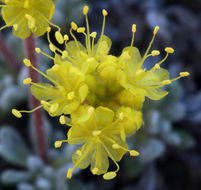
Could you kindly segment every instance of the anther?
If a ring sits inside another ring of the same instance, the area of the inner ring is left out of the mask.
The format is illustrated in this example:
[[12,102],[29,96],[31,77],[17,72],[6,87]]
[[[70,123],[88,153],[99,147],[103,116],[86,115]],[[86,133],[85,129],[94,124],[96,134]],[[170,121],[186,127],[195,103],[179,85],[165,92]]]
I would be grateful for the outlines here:
[[67,174],[67,178],[69,179],[73,178],[72,177],[73,168],[69,168]]
[[15,117],[20,118],[22,117],[22,114],[20,113],[21,112],[16,109],[12,109],[12,113]]
[[76,153],[78,156],[82,156],[82,152],[79,150],[77,150]]
[[64,39],[61,33],[59,32],[61,31],[56,31],[55,33],[55,37],[57,41],[59,44],[63,44],[64,43]]
[[159,26],[156,26],[154,29],[153,34],[156,35],[159,29]]
[[160,51],[156,50],[153,50],[151,53],[152,56],[156,56],[160,54]]
[[25,58],[23,61],[26,66],[28,67],[32,66],[31,61],[29,59]]
[[103,177],[105,180],[110,180],[116,177],[116,172],[108,172],[104,174]]
[[103,16],[107,16],[108,14],[108,13],[104,8],[102,11]]
[[75,22],[71,22],[71,28],[75,31],[76,31],[78,27],[77,26]]
[[65,116],[63,115],[61,116],[60,116],[59,120],[60,124],[64,125],[65,123]]
[[92,172],[94,175],[98,173],[99,169],[98,168],[94,168],[93,167]]
[[53,52],[57,51],[56,50],[56,49],[54,45],[50,43],[49,45],[49,49]]
[[40,104],[41,102],[41,105],[45,106],[49,106],[50,105],[47,101],[41,100]]
[[181,72],[179,73],[181,77],[185,77],[190,75],[190,73],[188,72]]
[[96,38],[97,34],[97,32],[93,32],[89,35],[93,38]]
[[51,27],[48,26],[47,28],[47,32],[50,32],[51,31]]
[[166,47],[165,50],[166,52],[171,54],[174,53],[174,49],[170,47]]
[[64,35],[64,40],[67,41],[69,40],[69,38],[67,34]]
[[166,85],[171,84],[171,80],[165,80],[161,82],[163,84],[161,85]]
[[26,84],[31,84],[32,80],[31,78],[27,78],[23,80],[23,84],[28,85]]
[[85,31],[85,27],[79,27],[77,30],[78,33],[84,33]]
[[133,24],[132,27],[132,32],[135,33],[136,31],[136,24]]
[[88,13],[89,8],[86,4],[83,9],[83,14],[85,15],[89,14]]
[[113,144],[112,147],[114,149],[119,149],[121,147],[117,144]]
[[35,48],[35,50],[38,54],[41,53],[41,49],[39,48]]
[[62,59],[64,59],[68,57],[68,52],[64,50],[62,53]]
[[131,150],[130,152],[129,150],[130,156],[139,156],[139,152],[135,151],[136,150]]
[[101,134],[101,130],[94,130],[93,132],[93,136],[97,136]]
[[160,69],[160,65],[159,64],[155,64],[154,67],[154,69]]
[[54,145],[56,149],[57,148],[60,148],[62,144],[62,141],[55,141]]

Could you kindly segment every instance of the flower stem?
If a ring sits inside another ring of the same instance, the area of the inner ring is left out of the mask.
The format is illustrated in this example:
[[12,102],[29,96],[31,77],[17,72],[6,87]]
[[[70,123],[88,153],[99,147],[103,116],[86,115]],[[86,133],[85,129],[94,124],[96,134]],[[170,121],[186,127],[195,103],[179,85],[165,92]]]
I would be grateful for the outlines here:
[[6,60],[8,65],[16,72],[18,72],[19,71],[21,66],[20,65],[15,56],[11,50],[7,45],[5,42],[4,38],[0,32],[0,51],[5,60]]
[[[46,163],[47,163],[47,149],[45,141],[44,127],[43,123],[43,119],[42,117],[43,113],[41,109],[39,109],[32,113],[32,118],[35,136],[37,151],[42,160]],[[28,59],[30,59],[31,62],[34,67],[38,68],[37,57],[35,51],[35,39],[32,33],[27,39],[25,39],[24,43]],[[39,83],[39,74],[30,67],[28,67],[29,71],[29,75],[32,80],[33,81],[37,83],[38,81]],[[32,94],[30,98],[31,102],[31,106],[32,108],[36,107],[40,105],[40,103],[37,99],[36,100]]]

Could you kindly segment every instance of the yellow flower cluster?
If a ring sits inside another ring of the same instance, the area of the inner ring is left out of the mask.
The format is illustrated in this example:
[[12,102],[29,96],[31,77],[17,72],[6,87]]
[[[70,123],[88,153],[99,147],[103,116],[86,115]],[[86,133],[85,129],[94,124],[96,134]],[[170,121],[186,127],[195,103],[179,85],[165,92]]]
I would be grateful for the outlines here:
[[[122,54],[118,57],[108,54],[112,43],[110,39],[104,35],[105,21],[107,14],[106,10],[102,10],[103,18],[103,22],[102,31],[99,38],[95,44],[95,39],[97,35],[96,31],[90,32],[88,18],[88,5],[82,9],[86,19],[86,27],[79,27],[73,22],[71,23],[70,34],[73,40],[69,42],[69,35],[62,35],[59,30],[55,33],[55,37],[59,44],[65,44],[65,50],[60,50],[51,42],[49,34],[51,29],[47,27],[47,34],[50,50],[54,53],[54,57],[49,56],[37,47],[35,52],[43,54],[49,57],[54,61],[54,65],[44,73],[35,68],[28,59],[24,59],[24,63],[27,67],[31,67],[47,79],[52,83],[35,83],[29,78],[23,80],[24,84],[31,84],[31,92],[37,99],[41,101],[41,105],[33,110],[29,111],[19,111],[15,109],[11,110],[16,117],[22,117],[21,112],[31,112],[42,107],[52,116],[60,116],[60,123],[70,126],[67,140],[55,141],[55,147],[58,148],[65,142],[81,145],[75,152],[72,157],[74,167],[70,169],[67,174],[68,179],[72,177],[72,173],[75,167],[83,169],[90,165],[90,169],[93,174],[99,175],[103,174],[103,179],[113,179],[119,169],[118,163],[126,152],[129,152],[131,156],[139,156],[138,152],[134,150],[129,150],[126,141],[126,137],[135,133],[141,126],[143,121],[141,109],[146,97],[155,100],[161,99],[169,93],[160,88],[182,77],[190,75],[186,72],[180,73],[179,77],[170,80],[168,70],[160,68],[160,66],[174,50],[169,47],[165,47],[166,56],[152,68],[148,71],[144,66],[144,61],[151,56],[156,56],[161,53],[157,50],[149,51],[159,28],[160,27],[156,26],[153,33],[153,37],[143,57],[141,57],[139,50],[133,46],[136,29],[135,25],[131,26],[133,34],[130,46],[123,49]],[[85,47],[77,40],[74,34],[76,32],[82,34],[85,38]],[[118,168],[114,171],[108,171],[110,158]]]
[[55,8],[53,3],[52,0],[1,0],[4,4],[0,6],[1,7],[2,7],[1,13],[2,11],[2,16],[6,24],[2,27],[0,29],[1,30],[7,27],[13,26],[13,34],[18,37],[23,39],[29,37],[29,36],[32,32],[36,38],[42,35],[46,32],[46,29],[50,23],[50,21],[54,13]]

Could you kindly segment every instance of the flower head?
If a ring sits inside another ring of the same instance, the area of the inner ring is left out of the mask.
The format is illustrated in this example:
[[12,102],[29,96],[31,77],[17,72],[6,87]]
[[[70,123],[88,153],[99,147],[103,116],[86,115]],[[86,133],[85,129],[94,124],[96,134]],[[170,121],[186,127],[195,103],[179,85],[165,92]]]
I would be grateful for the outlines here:
[[[89,26],[88,15],[89,8],[86,5],[83,9],[86,21],[86,27],[79,27],[73,22],[71,23],[70,34],[73,40],[69,41],[69,35],[61,35],[59,27],[55,33],[55,37],[58,43],[65,45],[65,49],[61,50],[52,43],[50,39],[50,34],[51,28],[47,27],[47,35],[50,50],[54,53],[53,57],[40,50],[40,48],[36,48],[36,52],[44,55],[50,58],[54,61],[54,65],[44,73],[35,68],[28,59],[24,59],[24,63],[27,67],[31,67],[42,75],[52,83],[35,83],[29,78],[23,81],[24,84],[31,84],[31,92],[37,99],[41,101],[41,105],[30,111],[20,111],[13,109],[12,113],[17,117],[22,117],[21,112],[31,112],[42,107],[52,116],[60,116],[59,122],[63,125],[65,124],[71,127],[67,135],[67,140],[55,141],[55,147],[59,148],[63,142],[80,145],[72,157],[74,165],[67,173],[67,177],[71,179],[74,168],[78,167],[82,169],[86,168],[90,165],[92,173],[98,175],[104,174],[103,179],[111,179],[115,177],[119,167],[118,163],[127,151],[133,156],[139,156],[138,152],[133,150],[129,150],[126,141],[126,137],[135,133],[141,126],[143,122],[141,110],[146,97],[154,100],[158,100],[164,97],[168,93],[160,88],[182,77],[188,76],[189,72],[181,72],[179,77],[170,80],[168,70],[160,68],[160,66],[174,50],[169,47],[165,48],[166,56],[151,69],[147,71],[144,66],[144,61],[151,56],[156,56],[160,54],[159,50],[154,50],[149,53],[152,44],[159,27],[157,26],[154,30],[152,39],[143,57],[141,57],[139,50],[133,46],[136,29],[136,25],[131,26],[133,34],[130,46],[123,49],[122,54],[118,57],[108,54],[112,43],[108,37],[104,35],[105,21],[107,14],[106,10],[102,10],[103,20],[103,24],[100,36],[95,44],[96,32],[90,32]],[[76,39],[74,34],[76,32],[85,37],[85,47]],[[108,172],[109,163],[109,158],[116,164],[117,170]],[[70,113],[70,118],[65,115]]]
[[46,32],[46,29],[49,24],[52,17],[54,13],[54,8],[55,10],[54,4],[52,0],[37,0],[39,1],[33,0],[6,0],[2,2],[4,3],[4,5],[0,5],[1,8],[2,6],[2,16],[6,24],[6,25],[1,28],[0,30],[6,27],[8,27],[12,26],[13,28],[13,34],[18,37],[23,38],[23,39],[29,37],[29,36],[32,32],[36,38],[42,35]]

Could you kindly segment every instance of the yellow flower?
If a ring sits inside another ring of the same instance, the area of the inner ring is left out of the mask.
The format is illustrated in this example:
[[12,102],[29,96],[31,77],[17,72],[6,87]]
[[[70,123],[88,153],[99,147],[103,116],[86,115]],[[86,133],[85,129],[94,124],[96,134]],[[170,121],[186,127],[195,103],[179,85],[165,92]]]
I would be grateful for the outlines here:
[[47,70],[47,74],[43,73],[36,68],[31,64],[30,60],[26,59],[25,58],[24,62],[26,66],[31,67],[35,70],[41,74],[53,84],[47,83],[36,83],[32,82],[30,78],[24,80],[23,83],[26,84],[31,84],[31,92],[37,99],[41,101],[41,106],[52,116],[59,116],[63,114],[69,114],[73,112],[85,99],[88,93],[88,87],[84,82],[85,78],[84,74],[78,69],[71,64],[67,62],[59,62],[57,59],[57,63],[52,68]]
[[144,66],[144,62],[148,57],[152,56],[156,56],[160,54],[159,50],[154,50],[149,54],[150,49],[157,33],[160,27],[156,26],[153,33],[153,37],[143,57],[141,57],[139,50],[135,47],[133,47],[134,35],[136,30],[136,26],[134,24],[132,28],[133,36],[131,46],[124,48],[120,57],[119,58],[119,63],[122,69],[118,73],[120,83],[124,88],[130,92],[135,96],[141,97],[141,106],[144,101],[145,96],[153,100],[157,100],[161,99],[169,93],[166,91],[160,88],[164,86],[170,84],[174,81],[182,77],[190,75],[185,71],[186,75],[182,75],[180,72],[180,76],[176,78],[169,80],[169,72],[165,69],[161,68],[160,65],[167,59],[168,55],[174,53],[174,49],[169,47],[165,47],[166,55],[161,61],[157,63],[148,71]]
[[29,37],[29,36],[32,32],[36,38],[44,34],[46,31],[47,26],[50,24],[50,21],[54,13],[54,8],[55,10],[54,3],[50,0],[6,0],[2,2],[6,4],[0,6],[1,8],[2,6],[2,16],[6,24],[6,25],[1,28],[0,30],[6,27],[8,27],[12,26],[13,28],[13,34],[18,37],[23,39]]
[[[55,141],[55,146],[59,148],[58,143],[60,146],[62,142],[67,142],[70,144],[84,144],[76,150],[72,157],[72,160],[74,164],[73,168],[69,169],[67,176],[69,178],[71,178],[74,168],[77,167],[84,169],[90,165],[91,172],[95,175],[99,175],[104,174],[103,177],[105,179],[111,179],[115,177],[119,169],[119,166],[117,162],[121,160],[123,155],[128,151],[131,156],[136,156],[140,154],[133,150],[129,150],[124,138],[122,138],[121,133],[121,128],[122,127],[118,126],[119,119],[115,120],[113,111],[105,107],[98,106],[95,110],[93,107],[85,106],[80,106],[76,112],[71,115],[72,119],[72,126],[69,131],[67,140],[59,141]],[[108,172],[109,164],[108,157],[117,165],[117,170]],[[81,113],[82,118],[78,117]]]

